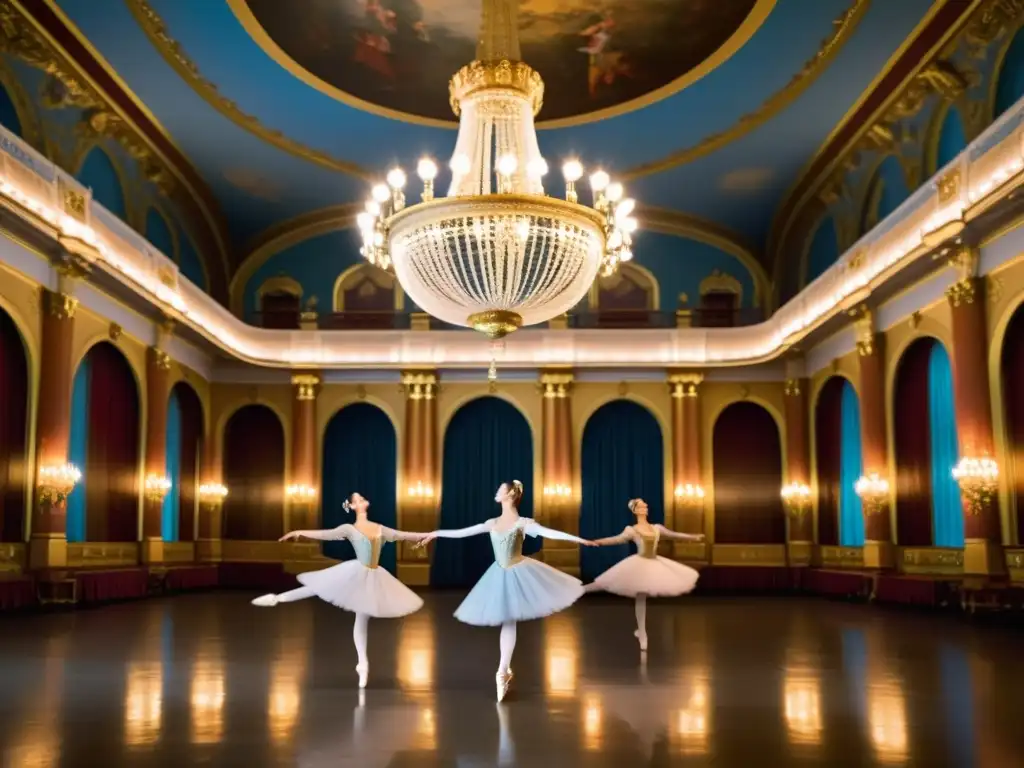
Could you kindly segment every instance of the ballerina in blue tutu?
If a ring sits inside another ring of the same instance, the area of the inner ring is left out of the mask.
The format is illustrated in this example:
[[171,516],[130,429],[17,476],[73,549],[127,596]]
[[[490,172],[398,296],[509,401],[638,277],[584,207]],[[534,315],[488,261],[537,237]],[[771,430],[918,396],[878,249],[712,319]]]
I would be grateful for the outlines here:
[[567,533],[550,529],[518,514],[518,506],[523,495],[523,484],[517,480],[500,484],[495,499],[503,509],[499,517],[460,530],[438,530],[426,535],[417,546],[422,547],[435,538],[463,538],[486,533],[490,535],[495,561],[476,584],[455,612],[455,617],[465,623],[478,626],[500,626],[500,662],[496,677],[497,701],[503,701],[513,676],[510,666],[516,640],[517,622],[544,617],[566,609],[583,595],[583,587],[580,581],[538,560],[523,556],[522,549],[525,535],[572,541],[587,546],[594,546],[592,542]]

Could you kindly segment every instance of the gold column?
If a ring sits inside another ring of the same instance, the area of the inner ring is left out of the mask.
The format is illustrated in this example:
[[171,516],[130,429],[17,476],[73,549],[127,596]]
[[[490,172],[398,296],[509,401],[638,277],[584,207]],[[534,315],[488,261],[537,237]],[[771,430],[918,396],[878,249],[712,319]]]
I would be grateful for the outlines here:
[[171,388],[171,358],[160,348],[167,333],[160,333],[157,346],[150,348],[147,357],[147,374],[146,385],[147,407],[145,469],[143,519],[143,537],[141,551],[142,563],[157,564],[164,561],[164,550],[162,536],[163,502],[168,489],[159,485],[160,481],[170,481],[166,474],[167,459],[166,446],[168,419],[168,404]]
[[317,519],[319,493],[317,487],[316,454],[316,405],[318,392],[321,381],[318,375],[310,373],[302,373],[291,376],[294,396],[292,404],[292,434],[289,491],[287,495],[288,512],[285,529],[313,529],[320,526]]
[[[401,387],[405,397],[405,432],[403,443],[402,494],[399,523],[402,530],[417,531],[431,530],[439,525],[438,505],[437,412],[437,375],[429,371],[409,371],[402,374]],[[415,585],[429,585],[429,550],[415,548],[411,542],[399,542],[398,576],[404,583]]]
[[808,381],[804,378],[788,378],[784,385],[785,403],[787,474],[786,482],[787,490],[794,494],[787,498],[785,504],[788,516],[787,535],[787,552],[790,565],[810,565],[813,538],[813,525],[809,492],[810,470],[807,391]]
[[[673,490],[672,503],[673,519],[666,522],[681,532],[700,534],[705,533],[705,506],[701,472],[701,425],[700,386],[703,381],[703,374],[684,373],[669,373],[668,384],[671,397]],[[702,542],[674,542],[674,551],[677,556],[689,560],[703,561],[707,559],[707,544]]]
[[[543,399],[543,473],[542,498],[539,507],[543,521],[552,527],[572,533],[579,533],[579,498],[573,487],[571,396],[573,373],[565,371],[548,371],[541,374],[539,386]],[[542,552],[544,561],[567,572],[579,573],[579,547],[572,542],[546,541]]]
[[202,468],[200,495],[200,509],[196,545],[196,559],[200,562],[220,562],[222,558],[222,540],[223,520],[222,516],[223,496],[215,492],[218,488],[222,489],[222,471],[221,460],[216,437],[212,432],[207,431],[204,437],[201,454]]

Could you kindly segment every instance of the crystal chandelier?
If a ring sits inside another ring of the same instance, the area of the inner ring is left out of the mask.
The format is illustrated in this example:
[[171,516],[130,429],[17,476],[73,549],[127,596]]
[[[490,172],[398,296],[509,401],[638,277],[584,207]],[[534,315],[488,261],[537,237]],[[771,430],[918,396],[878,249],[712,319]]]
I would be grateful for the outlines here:
[[451,180],[447,198],[433,195],[438,166],[430,158],[421,159],[416,170],[423,183],[422,202],[406,207],[404,192],[407,178],[402,168],[391,169],[384,183],[376,184],[358,223],[363,239],[362,256],[380,268],[393,270],[406,295],[425,312],[449,324],[471,327],[497,340],[525,325],[537,324],[566,313],[583,299],[598,276],[613,274],[619,263],[632,259],[631,236],[637,226],[634,201],[625,197],[623,188],[600,169],[589,177],[594,205],[580,204],[576,185],[585,173],[580,161],[571,158],[561,167],[565,183],[565,199],[545,195],[542,179],[549,168],[539,150],[533,118],[542,106],[544,84],[539,74],[521,60],[518,33],[518,0],[484,0],[477,59],[454,74],[449,84],[451,107],[460,120],[455,149],[450,162]]

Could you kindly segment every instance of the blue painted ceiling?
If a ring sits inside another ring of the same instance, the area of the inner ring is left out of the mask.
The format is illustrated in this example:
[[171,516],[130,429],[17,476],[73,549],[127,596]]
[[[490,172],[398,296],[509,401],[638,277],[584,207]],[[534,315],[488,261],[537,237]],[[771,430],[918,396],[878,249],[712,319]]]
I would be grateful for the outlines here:
[[[365,110],[281,66],[250,34],[237,11],[243,0],[46,0],[65,15],[67,23],[121,79],[201,173],[224,209],[236,251],[243,256],[248,242],[272,226],[317,209],[364,199],[370,182],[397,161],[409,168],[425,153],[446,161],[454,146],[455,130]],[[541,150],[555,168],[570,154],[627,178],[630,193],[643,203],[701,217],[740,234],[761,250],[776,209],[802,169],[928,12],[931,0],[768,0],[766,17],[742,47],[701,78],[674,93],[621,114],[568,126],[540,127]],[[632,0],[631,12],[652,13],[670,3],[715,9],[712,0]],[[523,7],[581,8],[582,19],[588,6],[572,0],[556,5],[547,0],[523,0]],[[280,3],[297,16],[327,0]],[[462,0],[418,0],[443,9]],[[415,0],[395,0],[383,5],[415,5]],[[356,7],[367,0],[330,0]],[[551,174],[549,193],[561,182]],[[662,50],[674,42],[659,40]]]

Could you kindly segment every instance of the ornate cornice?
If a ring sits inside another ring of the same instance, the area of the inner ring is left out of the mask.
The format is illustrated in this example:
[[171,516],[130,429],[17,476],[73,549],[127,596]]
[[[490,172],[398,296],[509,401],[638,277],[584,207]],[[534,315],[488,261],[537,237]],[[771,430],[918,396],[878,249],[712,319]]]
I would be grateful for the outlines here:
[[169,135],[51,0],[0,0],[0,49],[49,74],[51,79],[42,100],[48,108],[75,107],[83,109],[87,127],[96,135],[118,142],[135,158],[145,177],[175,199],[202,224],[196,233],[201,253],[218,253],[222,270],[211,270],[211,291],[224,299],[230,270],[227,227],[215,196],[183,152],[171,141]]

